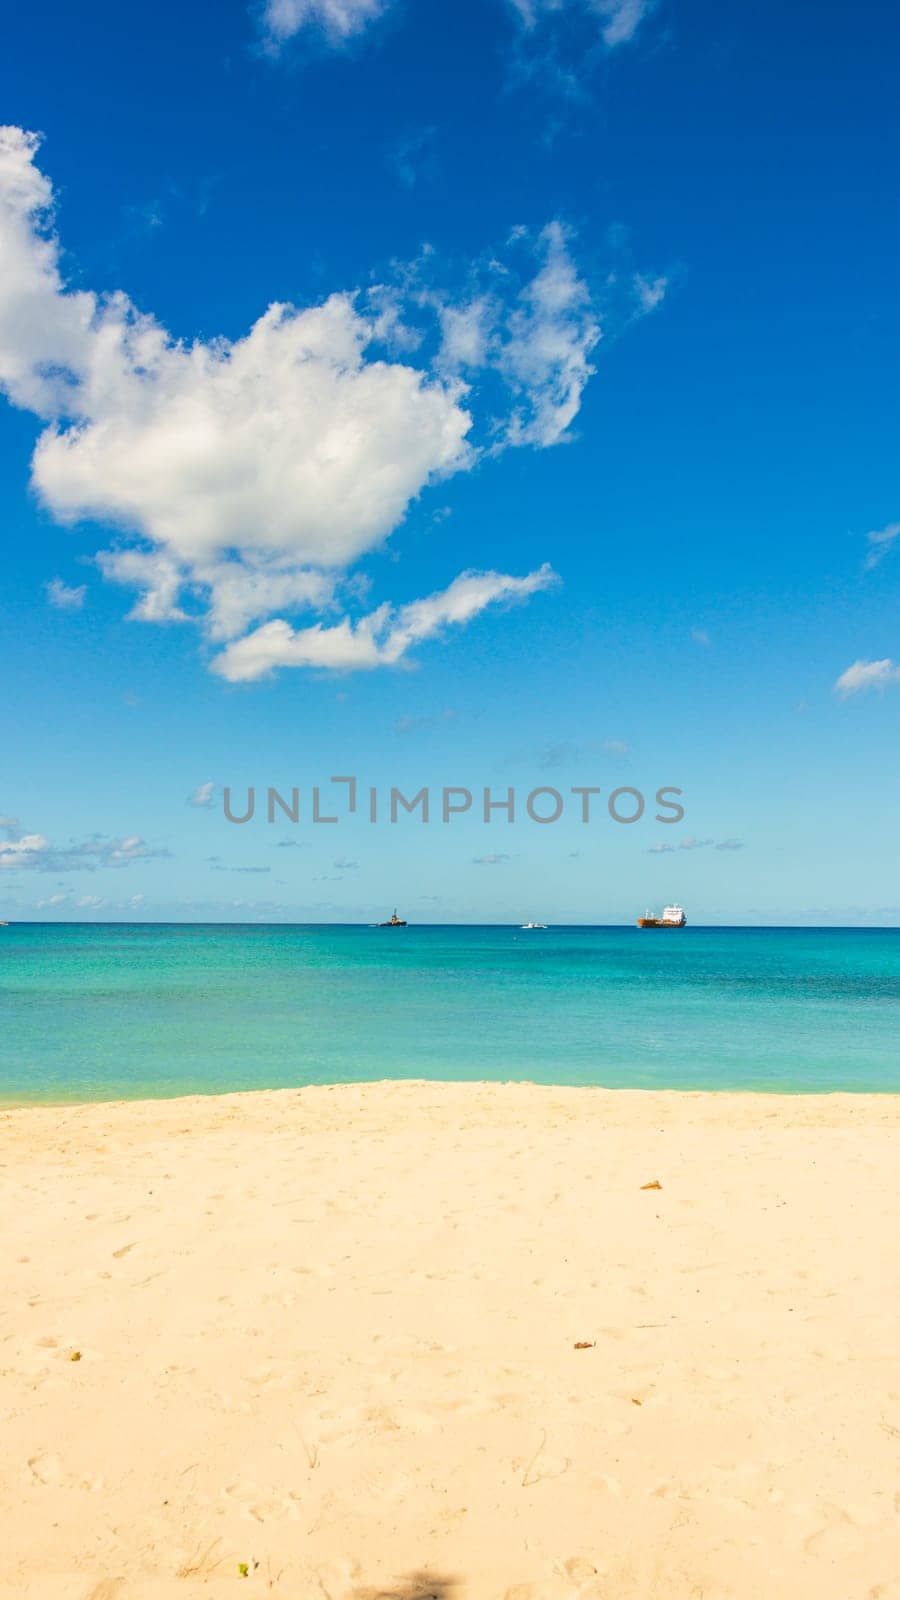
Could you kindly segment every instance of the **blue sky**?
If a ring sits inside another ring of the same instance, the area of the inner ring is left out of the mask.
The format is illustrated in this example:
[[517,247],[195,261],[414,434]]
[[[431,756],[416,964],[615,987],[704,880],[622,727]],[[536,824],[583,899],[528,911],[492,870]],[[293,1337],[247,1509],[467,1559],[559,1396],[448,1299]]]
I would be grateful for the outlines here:
[[[0,76],[0,504],[5,552],[0,618],[7,666],[0,782],[0,914],[11,917],[370,920],[398,904],[412,921],[618,921],[677,897],[694,921],[900,923],[895,835],[900,764],[900,490],[897,485],[899,17],[888,5],[744,7],[643,0],[295,0],[156,8],[139,16],[94,1],[8,17]],[[516,789],[521,820],[430,822],[311,824],[310,789],[350,772],[366,787]],[[223,785],[301,790],[301,825],[226,822]],[[568,801],[558,824],[530,823],[523,802],[536,786],[557,787]],[[610,820],[605,797],[622,785],[646,795],[646,814],[631,827]],[[664,783],[684,790],[684,822],[657,825],[652,795]],[[574,785],[600,788],[595,821],[582,825]]]

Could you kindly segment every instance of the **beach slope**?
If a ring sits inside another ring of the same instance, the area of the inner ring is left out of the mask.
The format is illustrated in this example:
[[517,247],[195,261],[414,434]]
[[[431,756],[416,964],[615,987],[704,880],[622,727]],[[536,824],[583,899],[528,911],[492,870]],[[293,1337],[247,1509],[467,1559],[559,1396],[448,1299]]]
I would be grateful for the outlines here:
[[897,1173],[900,1098],[608,1092],[515,1085],[382,1083],[158,1102],[8,1110],[0,1114],[3,1238],[0,1594],[22,1600],[376,1600],[799,1600],[898,1600],[900,1591],[900,1196]]

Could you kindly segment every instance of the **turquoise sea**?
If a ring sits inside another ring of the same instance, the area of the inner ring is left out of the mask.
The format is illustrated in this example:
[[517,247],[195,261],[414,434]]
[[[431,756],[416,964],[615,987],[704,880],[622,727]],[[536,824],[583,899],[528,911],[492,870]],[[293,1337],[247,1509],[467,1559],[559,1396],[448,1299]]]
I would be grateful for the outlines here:
[[127,1098],[383,1078],[524,1079],[548,1083],[797,1091],[900,1090],[900,930],[686,929],[676,933],[617,927],[561,927],[531,934],[507,927],[414,927],[389,931],[353,926],[96,925],[22,924],[0,930],[0,1100],[7,1102]]

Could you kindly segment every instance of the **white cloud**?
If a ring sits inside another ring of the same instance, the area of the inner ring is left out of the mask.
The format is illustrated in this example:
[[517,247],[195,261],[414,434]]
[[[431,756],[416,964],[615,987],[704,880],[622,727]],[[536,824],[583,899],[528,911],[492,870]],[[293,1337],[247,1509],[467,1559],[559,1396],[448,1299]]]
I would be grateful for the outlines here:
[[870,570],[878,565],[894,544],[900,537],[900,522],[894,522],[879,530],[870,531],[866,536],[870,549],[864,564],[865,570]]
[[0,841],[0,870],[15,870],[37,866],[42,863],[50,849],[49,841],[41,834],[25,834],[16,838]]
[[713,848],[719,851],[734,852],[745,848],[742,840],[730,838],[717,842],[710,838],[700,839],[693,837],[687,837],[678,844],[667,842],[659,842],[652,845],[648,848],[648,853],[656,854],[673,853],[677,850],[690,851],[701,849]]
[[643,21],[653,8],[654,0],[510,0],[524,27],[534,29],[541,19],[549,15],[578,11],[597,17],[603,42],[611,49],[633,39]]
[[562,441],[580,406],[583,389],[595,370],[588,358],[601,337],[600,326],[592,310],[590,294],[569,253],[566,233],[559,223],[551,223],[541,235],[545,261],[533,280],[523,290],[507,324],[507,337],[500,350],[498,367],[522,402],[513,412],[506,435],[511,443],[547,446]]
[[331,627],[315,626],[295,631],[284,619],[272,620],[229,646],[212,661],[212,669],[232,683],[256,680],[279,667],[310,667],[337,670],[368,670],[398,663],[414,645],[441,633],[446,626],[462,626],[488,606],[497,602],[523,599],[556,583],[556,575],[548,564],[520,579],[497,573],[463,573],[444,591],[395,609],[386,604],[354,623],[348,617]]
[[83,841],[55,845],[42,834],[24,834],[11,824],[6,830],[10,837],[0,841],[0,870],[32,870],[61,872],[85,870],[90,871],[105,867],[122,868],[141,861],[170,856],[168,849],[150,847],[139,834],[117,839],[94,835]]
[[[305,29],[318,29],[336,46],[343,44],[391,8],[395,0],[266,0],[262,16],[263,31],[268,45],[275,50]],[[578,13],[595,18],[603,42],[610,49],[631,41],[654,6],[656,0],[508,0],[523,26],[530,32],[546,17],[563,13]]]
[[46,583],[45,589],[49,603],[57,609],[79,609],[83,607],[86,591],[86,585],[71,587],[58,578],[53,578]]
[[834,685],[834,691],[840,698],[845,699],[855,694],[874,689],[882,691],[893,683],[900,682],[900,666],[895,666],[890,658],[874,661],[858,660],[842,673]]
[[208,808],[212,805],[216,792],[217,787],[215,782],[211,780],[199,785],[190,797],[189,804],[199,808]]
[[[517,229],[511,243],[531,263],[522,274],[493,260],[488,288],[462,297],[425,289],[412,268],[394,286],[337,294],[305,310],[273,303],[242,339],[179,342],[120,292],[106,296],[66,289],[52,227],[52,188],[36,165],[37,137],[9,126],[0,130],[0,389],[47,422],[32,459],[32,486],[58,521],[101,520],[121,531],[117,543],[94,558],[105,577],[139,592],[130,617],[149,623],[194,623],[227,648],[212,663],[223,676],[257,676],[279,661],[349,668],[391,664],[453,614],[428,624],[436,599],[457,601],[485,581],[512,595],[546,585],[499,574],[464,574],[440,596],[398,608],[386,603],[363,617],[340,616],[338,600],[361,601],[353,565],[387,541],[424,489],[508,446],[546,447],[566,440],[580,404],[602,328],[587,284],[574,264],[571,235],[555,221],[534,238]],[[633,290],[640,310],[658,302],[660,279],[648,291]],[[76,592],[52,580],[54,603],[74,606]],[[355,7],[334,3],[334,26],[340,13],[349,29]],[[318,620],[299,630],[287,619],[305,611]]]
[[[517,285],[511,266],[492,257],[469,298],[455,301],[434,290],[421,292],[420,300],[433,306],[439,319],[442,338],[437,369],[476,384],[490,371],[501,378],[502,414],[493,420],[494,451],[506,446],[552,447],[570,438],[568,430],[580,408],[584,388],[595,370],[590,357],[602,338],[601,321],[589,286],[572,256],[573,233],[556,220],[532,236],[523,228],[514,229],[509,246],[523,251],[537,269]],[[636,273],[622,279],[616,272],[608,278],[608,290],[626,298],[625,324],[654,311],[663,300],[669,281],[661,276],[651,281]]]
[[639,27],[652,8],[652,0],[595,0],[592,7],[603,19],[602,33],[604,41],[610,48],[629,41],[635,36]]
[[361,30],[384,11],[389,0],[267,0],[263,14],[263,25],[269,40],[276,44],[282,43],[308,26],[318,26],[336,43],[342,42]]

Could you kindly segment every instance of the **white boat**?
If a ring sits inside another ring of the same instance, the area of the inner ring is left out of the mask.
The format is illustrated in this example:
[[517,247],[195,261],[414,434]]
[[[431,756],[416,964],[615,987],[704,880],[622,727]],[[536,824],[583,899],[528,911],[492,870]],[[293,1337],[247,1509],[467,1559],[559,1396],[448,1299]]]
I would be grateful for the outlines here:
[[521,931],[547,931],[547,925],[531,921],[521,925]]

